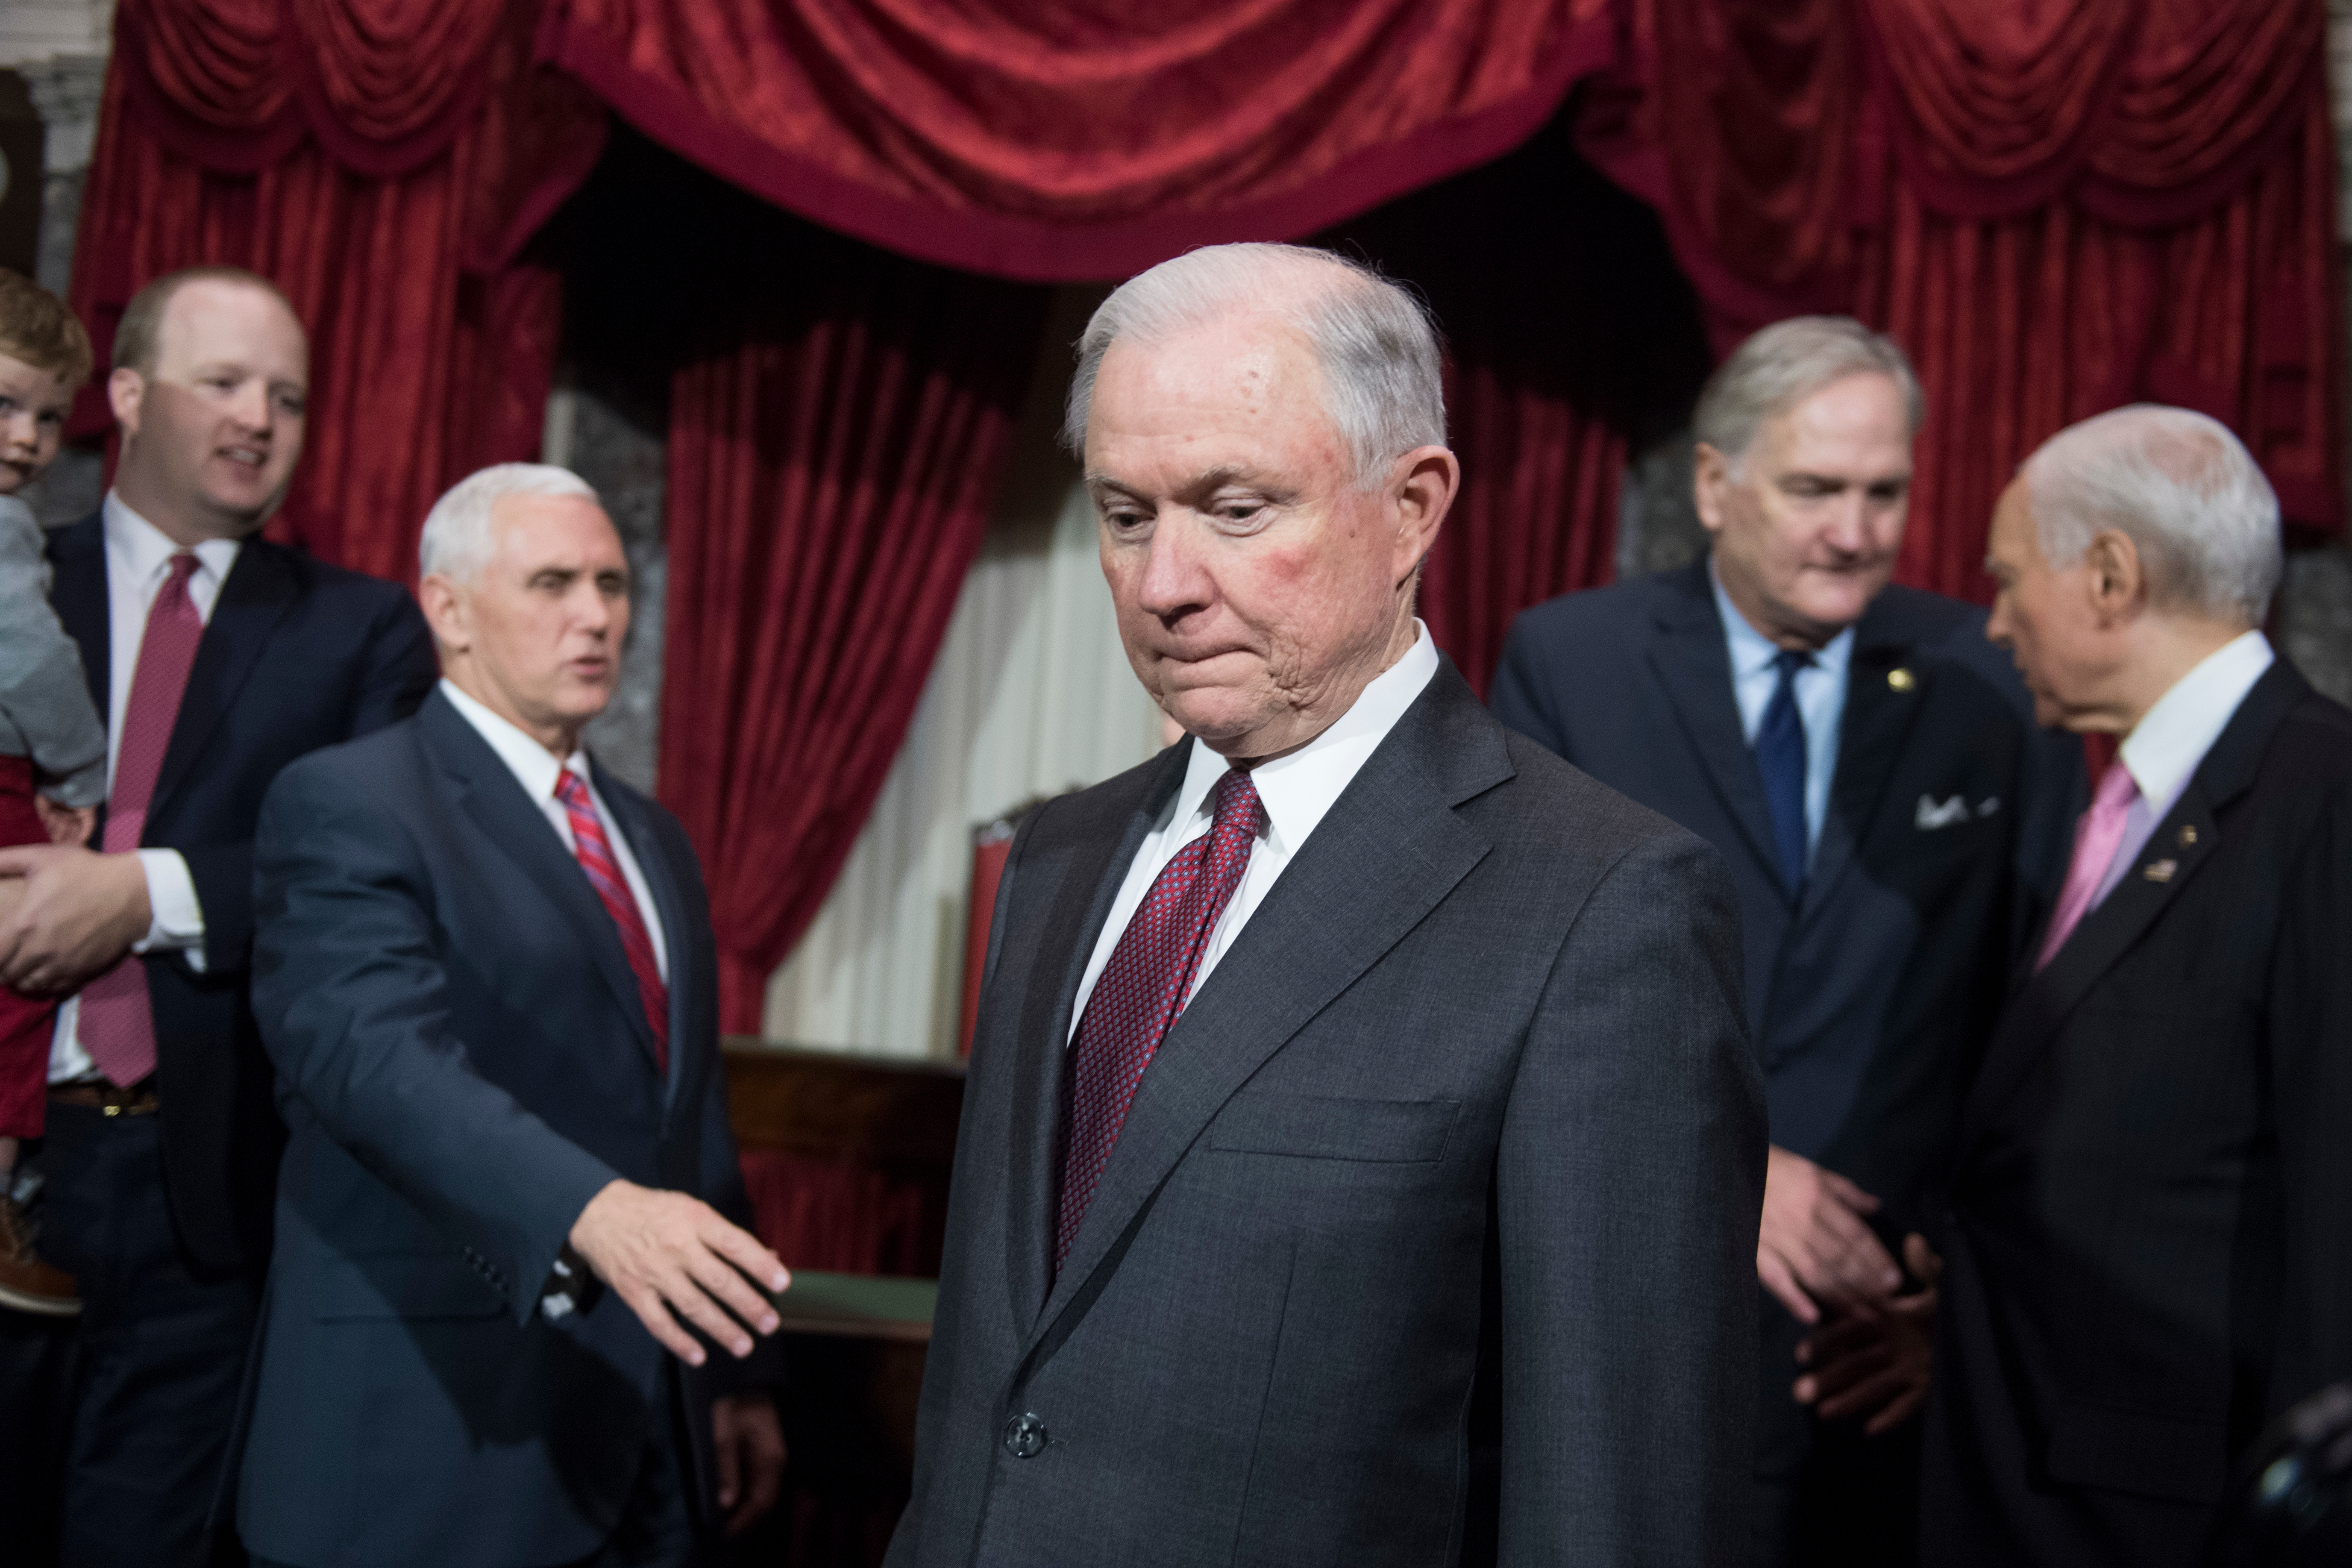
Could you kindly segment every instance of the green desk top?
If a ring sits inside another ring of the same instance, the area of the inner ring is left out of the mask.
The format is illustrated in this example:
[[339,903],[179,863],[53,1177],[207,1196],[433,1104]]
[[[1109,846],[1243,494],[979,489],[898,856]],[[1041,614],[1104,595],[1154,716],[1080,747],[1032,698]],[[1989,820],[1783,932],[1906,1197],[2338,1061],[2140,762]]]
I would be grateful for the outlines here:
[[936,1279],[852,1275],[795,1268],[788,1289],[773,1298],[784,1332],[816,1333],[913,1341],[929,1341],[938,1292]]

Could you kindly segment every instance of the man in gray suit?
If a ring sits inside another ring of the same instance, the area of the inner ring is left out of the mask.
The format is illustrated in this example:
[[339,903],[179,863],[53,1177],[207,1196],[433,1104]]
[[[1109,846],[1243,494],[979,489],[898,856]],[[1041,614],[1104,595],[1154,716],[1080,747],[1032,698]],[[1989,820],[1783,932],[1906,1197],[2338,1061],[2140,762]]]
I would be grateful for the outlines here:
[[1764,1165],[1763,1103],[1739,1019],[1740,950],[1731,886],[1709,847],[1496,724],[1412,614],[1417,574],[1454,494],[1433,331],[1404,291],[1328,253],[1255,244],[1204,249],[1151,269],[1112,294],[1083,336],[1067,428],[1099,512],[1101,558],[1135,671],[1189,738],[1137,770],[1034,813],[1014,841],[998,897],[959,1149],[940,1309],[920,1409],[913,1497],[890,1551],[895,1568],[955,1563],[1704,1563],[1742,1550],[1756,1333],[1751,1279]]

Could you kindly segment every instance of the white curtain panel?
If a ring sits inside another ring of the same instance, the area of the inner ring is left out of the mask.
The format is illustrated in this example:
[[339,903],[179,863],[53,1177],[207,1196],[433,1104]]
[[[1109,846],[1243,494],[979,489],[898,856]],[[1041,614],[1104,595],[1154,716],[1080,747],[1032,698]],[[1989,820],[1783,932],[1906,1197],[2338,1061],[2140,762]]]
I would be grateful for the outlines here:
[[1097,783],[1150,758],[1160,743],[1160,716],[1127,666],[1097,555],[1096,525],[1086,494],[1072,484],[1056,515],[1000,521],[968,578],[911,726],[870,817],[811,930],[770,982],[762,1032],[772,1041],[904,1058],[950,1059],[957,1049],[973,827],[1029,799]]

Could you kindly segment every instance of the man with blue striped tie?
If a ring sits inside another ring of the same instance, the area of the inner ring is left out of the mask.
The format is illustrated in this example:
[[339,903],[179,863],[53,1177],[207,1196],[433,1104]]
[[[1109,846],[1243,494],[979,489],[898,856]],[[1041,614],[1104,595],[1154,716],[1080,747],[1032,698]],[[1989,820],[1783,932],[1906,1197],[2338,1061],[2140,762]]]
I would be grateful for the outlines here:
[[[255,1004],[289,1128],[268,1319],[247,1424],[237,1521],[256,1561],[298,1564],[683,1563],[725,1523],[740,1528],[773,1501],[783,1454],[759,1340],[778,1326],[765,1293],[788,1282],[780,1261],[751,1235],[718,1050],[715,946],[695,853],[674,817],[593,763],[579,735],[614,692],[629,616],[627,559],[590,487],[561,468],[506,464],[465,479],[437,503],[423,530],[420,591],[445,675],[415,719],[289,769],[268,794],[257,838]],[[396,1497],[367,1481],[397,1476]]]

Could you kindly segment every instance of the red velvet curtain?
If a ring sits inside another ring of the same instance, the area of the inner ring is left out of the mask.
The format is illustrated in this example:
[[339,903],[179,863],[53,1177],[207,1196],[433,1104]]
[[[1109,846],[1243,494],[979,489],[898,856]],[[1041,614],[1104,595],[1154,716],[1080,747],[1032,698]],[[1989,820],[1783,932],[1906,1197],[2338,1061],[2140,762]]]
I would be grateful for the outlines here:
[[2325,14],[2317,0],[1630,0],[1619,63],[1593,84],[1579,121],[1582,146],[1612,174],[1656,205],[1706,306],[1719,348],[1767,321],[1803,310],[1849,310],[1898,337],[1917,362],[1930,404],[1900,577],[1945,593],[1984,597],[1981,555],[1993,499],[2033,446],[2068,423],[2136,399],[2178,403],[2210,412],[2239,431],[2273,480],[2291,524],[2326,531],[2342,527],[2343,316],[2336,274],[2333,139],[2323,71]]
[[1043,319],[1043,291],[923,266],[813,232],[798,253],[756,258],[762,306],[750,307],[730,340],[684,363],[673,379],[667,490],[669,588],[660,769],[661,795],[691,832],[704,859],[720,946],[722,1029],[759,1033],[766,981],[821,904],[867,815],[910,720],[983,528]]
[[[344,0],[124,0],[77,247],[72,298],[104,358],[127,300],[153,276],[192,264],[233,263],[268,276],[286,291],[310,331],[312,393],[307,453],[272,535],[299,542],[328,559],[392,578],[413,576],[416,531],[437,492],[471,468],[536,451],[560,324],[560,282],[553,273],[513,259],[520,245],[596,155],[603,111],[566,79],[532,68],[529,50],[537,5],[424,0],[394,7]],[[108,427],[101,384],[77,409],[78,435]]]

